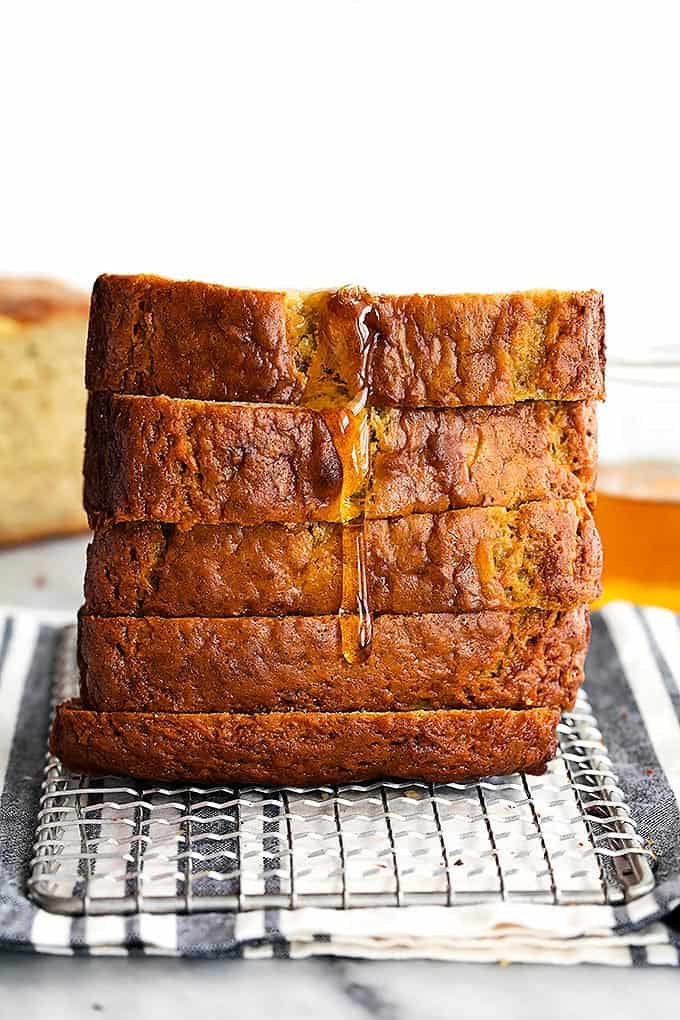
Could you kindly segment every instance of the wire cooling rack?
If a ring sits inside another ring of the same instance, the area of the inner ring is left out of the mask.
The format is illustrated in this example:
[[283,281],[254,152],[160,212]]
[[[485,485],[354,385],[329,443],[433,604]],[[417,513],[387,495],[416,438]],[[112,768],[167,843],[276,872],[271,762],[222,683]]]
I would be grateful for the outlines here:
[[[319,906],[339,908],[425,904],[448,905],[519,898],[542,903],[621,903],[645,894],[654,886],[648,851],[637,833],[586,697],[581,693],[575,711],[565,714],[559,728],[559,752],[544,776],[515,775],[459,784],[384,782],[303,788],[157,786],[118,777],[93,777],[70,773],[53,755],[47,758],[28,891],[45,910],[68,914],[165,913]],[[73,696],[77,688],[73,628],[65,632],[57,665],[56,700]]]

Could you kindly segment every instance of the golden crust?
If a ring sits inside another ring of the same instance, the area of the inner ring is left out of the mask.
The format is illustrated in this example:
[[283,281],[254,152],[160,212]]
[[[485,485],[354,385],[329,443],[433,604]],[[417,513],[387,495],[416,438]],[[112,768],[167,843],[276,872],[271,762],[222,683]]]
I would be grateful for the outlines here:
[[604,397],[604,314],[602,294],[594,291],[580,292],[538,291],[508,294],[373,296],[356,287],[329,293],[316,316],[317,343],[316,360],[310,365],[310,378],[313,389],[319,378],[333,372],[339,373],[345,390],[350,393],[359,388],[362,375],[362,348],[368,338],[371,343],[368,372],[370,402],[376,406],[411,407],[444,407],[505,405],[525,400],[586,400]]
[[90,303],[86,294],[59,281],[50,278],[10,277],[0,277],[0,315],[22,324],[39,323],[55,317],[72,315],[87,316]]

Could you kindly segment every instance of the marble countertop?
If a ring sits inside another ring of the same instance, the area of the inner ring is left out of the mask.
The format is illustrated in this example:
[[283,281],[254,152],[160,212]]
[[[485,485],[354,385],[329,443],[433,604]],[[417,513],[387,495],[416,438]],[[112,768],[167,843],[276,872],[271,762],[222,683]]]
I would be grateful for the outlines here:
[[[678,971],[669,969],[623,970],[585,966],[574,968],[449,964],[421,961],[383,963],[329,959],[302,961],[197,961],[156,958],[53,957],[0,953],[0,1016],[78,1020],[99,1015],[125,1020],[173,1020],[194,1013],[198,1018],[215,1016],[218,1010],[243,1020],[272,1016],[294,1020],[323,1016],[325,1020],[375,1017],[384,1020],[435,1020],[452,1016],[536,1020],[571,1018],[639,1018],[652,1008],[659,1016],[672,1016],[677,1009]],[[80,605],[86,539],[76,538],[0,552],[0,604],[74,610]]]
[[305,961],[204,961],[147,959],[16,957],[0,956],[1,1016],[56,1020],[107,1017],[123,1020],[173,1020],[190,1016],[207,1020],[220,1015],[256,1020],[269,1016],[287,1020],[359,1020],[371,1017],[386,1020],[448,1020],[452,1017],[513,1020],[569,1020],[641,1018],[652,1008],[657,1015],[670,1018],[677,1009],[678,974],[670,969],[635,971],[591,967],[563,968],[514,965],[508,967],[436,963],[424,961],[382,963],[328,959]]

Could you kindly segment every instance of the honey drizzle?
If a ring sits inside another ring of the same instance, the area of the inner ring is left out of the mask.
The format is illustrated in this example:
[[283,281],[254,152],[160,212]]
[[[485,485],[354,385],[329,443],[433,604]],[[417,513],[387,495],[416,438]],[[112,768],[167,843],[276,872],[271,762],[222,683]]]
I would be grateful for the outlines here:
[[342,599],[339,615],[342,653],[346,662],[353,664],[367,661],[371,651],[373,628],[367,580],[367,542],[366,501],[371,468],[370,457],[370,434],[367,404],[369,394],[371,358],[378,334],[374,308],[367,301],[357,317],[357,330],[359,338],[360,363],[357,375],[358,389],[343,410],[341,431],[355,431],[351,445],[352,469],[361,482],[358,490],[352,494],[351,501],[357,513],[348,520],[342,522]]
[[342,531],[342,604],[339,614],[342,653],[346,662],[350,664],[365,662],[370,656],[373,631],[372,615],[370,609],[366,570],[366,546],[365,519],[344,523]]

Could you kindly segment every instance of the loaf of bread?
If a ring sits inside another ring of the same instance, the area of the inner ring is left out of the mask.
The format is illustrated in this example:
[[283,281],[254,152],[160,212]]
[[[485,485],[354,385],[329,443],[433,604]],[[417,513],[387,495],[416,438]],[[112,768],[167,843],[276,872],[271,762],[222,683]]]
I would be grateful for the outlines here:
[[[365,527],[367,592],[373,612],[451,612],[532,607],[557,609],[595,600],[600,592],[601,546],[591,513],[583,499],[526,503],[511,511],[501,507],[476,508],[367,521]],[[89,548],[85,587],[85,612],[100,615],[131,615],[220,617],[244,614],[264,615],[291,614],[320,615],[338,612],[343,604],[342,582],[343,554],[341,525],[329,523],[238,525],[197,525],[187,531],[172,525],[143,522],[118,525],[96,534]]]
[[378,427],[378,414],[373,413],[373,449],[367,483],[356,463],[354,441],[334,410],[190,401],[166,398],[93,394],[89,399],[85,467],[85,504],[93,528],[124,521],[157,521],[180,524],[286,522],[350,519],[363,507],[368,517],[477,505],[515,506],[530,500],[571,497],[590,489],[594,480],[595,425],[592,405],[529,403],[506,408],[467,408],[454,411],[418,410],[385,414]]
[[50,739],[50,750],[74,771],[125,774],[141,779],[188,782],[303,786],[387,777],[452,782],[520,770],[540,774],[555,751],[559,710],[550,708],[515,711],[502,709],[437,711],[325,713],[309,712],[268,713],[252,715],[220,713],[188,714],[91,712],[82,708],[77,701],[58,706]]
[[85,393],[82,380],[82,363],[87,327],[88,297],[51,279],[0,278],[0,545],[83,531],[88,527],[82,508],[83,429],[85,414]]
[[[601,398],[604,384],[604,317],[601,293],[540,291],[519,294],[435,296],[373,296],[357,287],[312,294],[239,290],[194,282],[177,282],[150,276],[101,276],[93,289],[87,357],[87,387],[92,390],[209,400],[299,403],[352,395],[367,381],[370,402],[377,406],[419,406],[504,405],[527,399],[584,400]],[[368,341],[373,339],[367,380],[363,362]]]
[[583,668],[590,630],[586,607],[558,612],[527,610],[513,613],[494,611],[462,614],[384,615],[375,618],[371,654],[365,662],[347,663],[343,657],[341,627],[337,616],[248,617],[224,619],[107,618],[81,615],[79,623],[79,652],[82,700],[88,708],[112,711],[208,712],[331,711],[396,711],[417,708],[524,708],[538,706],[571,708],[583,677]]

